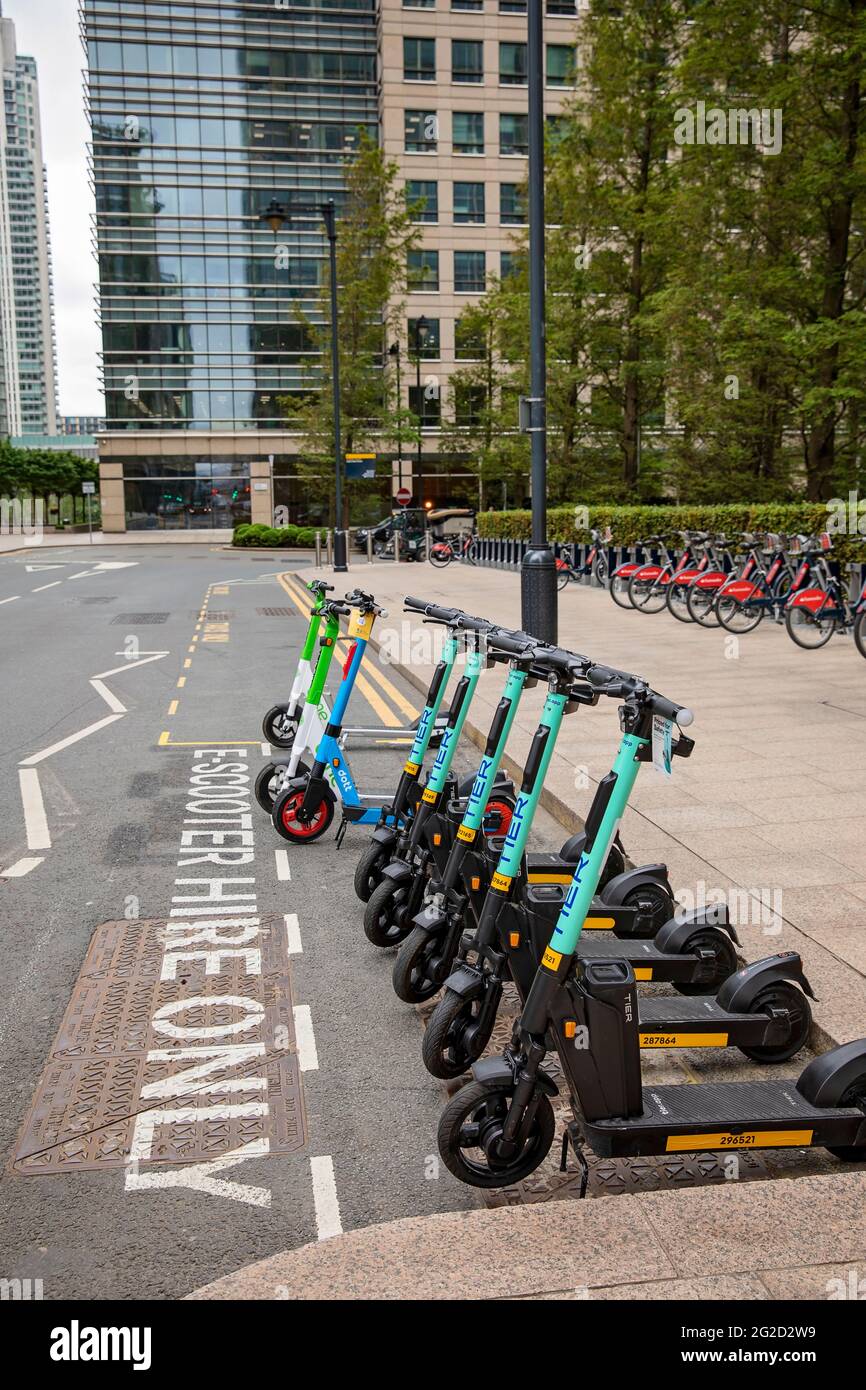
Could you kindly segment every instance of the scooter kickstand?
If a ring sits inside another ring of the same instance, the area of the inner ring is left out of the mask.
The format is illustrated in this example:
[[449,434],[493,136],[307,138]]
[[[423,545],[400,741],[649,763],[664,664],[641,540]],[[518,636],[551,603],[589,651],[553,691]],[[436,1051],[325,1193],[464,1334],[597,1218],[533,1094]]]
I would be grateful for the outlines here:
[[347,817],[343,816],[336,835],[335,843],[337,850],[341,849],[350,823]]
[[577,1125],[572,1122],[567,1122],[563,1132],[560,1168],[560,1172],[564,1173],[568,1171],[567,1162],[568,1147],[570,1142],[581,1172],[579,1199],[585,1199],[587,1190],[589,1178],[589,1167],[585,1156],[583,1137]]

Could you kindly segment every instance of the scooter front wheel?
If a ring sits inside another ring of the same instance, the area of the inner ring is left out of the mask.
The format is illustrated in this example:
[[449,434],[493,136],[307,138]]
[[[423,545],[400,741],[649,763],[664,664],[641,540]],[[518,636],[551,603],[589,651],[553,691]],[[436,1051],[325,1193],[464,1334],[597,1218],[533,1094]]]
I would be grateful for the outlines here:
[[325,834],[331,825],[334,814],[334,800],[324,796],[312,815],[304,820],[299,819],[307,787],[305,781],[300,785],[293,783],[279,795],[273,809],[272,818],[275,828],[281,837],[293,843],[302,844],[313,842]]
[[480,1019],[482,1000],[467,999],[450,989],[446,989],[429,1020],[422,1044],[422,1059],[429,1073],[441,1080],[453,1080],[463,1075],[482,1054],[492,1034],[493,1018],[481,1028]]
[[272,708],[264,717],[262,728],[264,738],[273,746],[284,749],[292,748],[298,729],[298,720],[289,714],[289,705],[279,705]]
[[364,916],[364,930],[369,942],[383,949],[400,945],[412,929],[412,924],[404,925],[401,912],[408,889],[389,878],[381,881],[368,900]]
[[[263,767],[256,780],[255,787],[255,795],[260,808],[270,815],[273,813],[274,803],[283,787],[283,776],[286,764],[272,761]],[[300,777],[306,775],[309,771],[308,765],[300,761],[297,767],[296,776]]]
[[431,962],[436,953],[439,941],[427,931],[415,926],[401,946],[395,962],[392,979],[395,992],[402,1001],[411,1004],[417,1004],[432,998],[440,989],[442,981],[441,971],[438,978],[431,978]]
[[526,1136],[518,1152],[506,1158],[500,1157],[499,1146],[512,1095],[511,1083],[490,1084],[473,1081],[459,1091],[444,1110],[439,1125],[437,1139],[440,1155],[448,1170],[463,1183],[480,1188],[501,1188],[518,1182],[537,1169],[549,1152],[554,1138],[555,1120],[550,1100],[543,1092],[534,1097],[535,1110]]
[[382,881],[381,876],[387,857],[386,847],[376,841],[372,841],[364,849],[358,861],[354,876],[354,891],[361,902],[368,902],[372,894]]

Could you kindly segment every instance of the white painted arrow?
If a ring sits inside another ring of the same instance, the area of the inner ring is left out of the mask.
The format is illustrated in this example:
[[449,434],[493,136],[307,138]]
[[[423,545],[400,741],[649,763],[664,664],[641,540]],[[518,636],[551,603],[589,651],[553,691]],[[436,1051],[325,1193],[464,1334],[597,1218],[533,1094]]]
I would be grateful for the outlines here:
[[35,565],[25,565],[26,572],[33,573],[65,567],[63,564],[39,564]]

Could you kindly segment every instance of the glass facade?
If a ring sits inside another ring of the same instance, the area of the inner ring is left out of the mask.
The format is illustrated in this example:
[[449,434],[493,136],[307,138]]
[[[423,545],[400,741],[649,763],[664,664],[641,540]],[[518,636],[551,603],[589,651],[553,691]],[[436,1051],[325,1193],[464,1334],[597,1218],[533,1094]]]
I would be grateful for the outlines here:
[[[319,204],[342,199],[341,161],[357,144],[360,129],[377,133],[376,0],[320,0],[283,6],[190,0],[161,4],[131,0],[82,0],[89,71],[107,417],[108,429],[232,431],[280,426],[279,397],[302,391],[315,358],[295,310],[316,318],[326,250]],[[187,477],[183,503],[164,498],[166,506],[197,509],[207,481],[216,511],[234,515],[240,500],[226,479]],[[259,218],[273,198],[288,210],[291,220],[276,236]],[[149,482],[136,483],[142,505],[128,506],[129,516],[155,517]]]

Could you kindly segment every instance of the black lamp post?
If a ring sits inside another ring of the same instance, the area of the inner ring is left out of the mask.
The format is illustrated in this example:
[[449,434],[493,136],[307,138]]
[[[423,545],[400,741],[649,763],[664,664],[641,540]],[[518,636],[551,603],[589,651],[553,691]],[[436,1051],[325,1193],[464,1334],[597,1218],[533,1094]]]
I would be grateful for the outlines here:
[[429,336],[429,323],[423,315],[415,321],[416,386],[416,402],[418,409],[418,437],[417,460],[418,490],[418,505],[424,507],[423,484],[423,403],[421,392],[421,354]]
[[[341,427],[341,403],[336,253],[337,234],[334,201],[330,200],[317,208],[324,222],[329,245],[331,350],[334,403],[335,504],[334,555],[334,571],[340,573],[348,572],[346,532],[343,527],[343,469]],[[260,219],[270,226],[275,236],[289,220],[288,212],[275,198],[260,215]],[[297,208],[296,212],[311,213],[312,208]]]
[[402,407],[401,388],[401,351],[399,343],[395,342],[390,347],[388,351],[396,370],[396,385],[398,420],[397,448],[399,477],[398,486],[402,487],[403,483],[402,456],[402,431],[399,413]]
[[557,596],[555,559],[547,537],[546,365],[545,356],[545,219],[544,196],[544,91],[543,0],[528,0],[528,44],[527,48],[529,153],[528,192],[530,306],[530,396],[524,411],[524,427],[531,435],[532,521],[531,542],[523,560],[521,577],[523,629],[541,640],[553,643],[557,642]]

